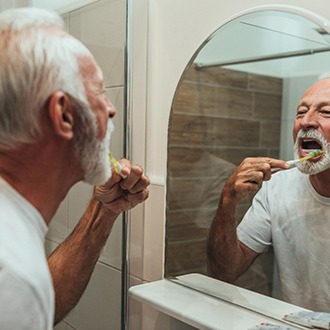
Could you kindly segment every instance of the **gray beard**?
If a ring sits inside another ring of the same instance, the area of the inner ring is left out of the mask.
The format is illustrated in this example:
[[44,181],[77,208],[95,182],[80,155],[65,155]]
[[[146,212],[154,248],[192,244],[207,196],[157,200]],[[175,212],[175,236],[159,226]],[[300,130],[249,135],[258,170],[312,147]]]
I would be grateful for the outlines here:
[[83,153],[82,158],[82,163],[85,175],[84,182],[88,183],[92,185],[98,185],[103,184],[108,181],[111,177],[111,166],[108,153],[110,149],[110,145],[111,135],[114,129],[113,121],[109,120],[106,138],[101,142],[94,136],[86,146]]
[[294,154],[296,159],[299,158],[299,152],[300,142],[299,142],[301,138],[314,138],[318,140],[321,145],[323,152],[324,152],[322,157],[319,161],[315,162],[309,161],[303,161],[297,165],[298,170],[305,174],[314,175],[322,172],[330,168],[330,146],[321,133],[320,133],[314,129],[306,131],[304,130],[299,130],[294,147]]

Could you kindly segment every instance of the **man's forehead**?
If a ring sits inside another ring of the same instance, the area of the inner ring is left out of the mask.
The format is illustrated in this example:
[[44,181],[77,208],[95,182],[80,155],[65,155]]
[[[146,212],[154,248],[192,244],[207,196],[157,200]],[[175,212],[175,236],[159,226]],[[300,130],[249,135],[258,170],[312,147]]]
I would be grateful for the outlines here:
[[302,98],[303,99],[310,97],[315,97],[317,96],[326,98],[330,98],[330,79],[325,79],[321,81],[316,83],[313,85],[308,89],[307,89]]

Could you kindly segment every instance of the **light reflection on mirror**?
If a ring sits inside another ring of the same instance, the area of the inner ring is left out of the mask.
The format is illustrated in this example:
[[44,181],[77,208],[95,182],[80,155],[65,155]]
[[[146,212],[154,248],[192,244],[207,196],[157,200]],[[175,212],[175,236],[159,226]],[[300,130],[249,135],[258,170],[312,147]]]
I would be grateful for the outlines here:
[[[165,268],[165,277],[171,277],[191,273],[208,274],[206,259],[206,242],[208,230],[217,207],[220,193],[225,181],[235,168],[245,157],[256,156],[266,156],[288,160],[293,158],[292,128],[297,104],[304,91],[318,79],[319,75],[330,70],[326,64],[330,62],[330,37],[326,30],[320,25],[296,14],[280,11],[259,11],[238,18],[228,23],[215,32],[192,58],[179,82],[172,105],[168,136]],[[277,277],[272,250],[259,257],[249,270],[235,283],[240,286],[264,294],[280,298],[277,285]],[[239,206],[237,219],[238,223],[251,204],[252,195]]]

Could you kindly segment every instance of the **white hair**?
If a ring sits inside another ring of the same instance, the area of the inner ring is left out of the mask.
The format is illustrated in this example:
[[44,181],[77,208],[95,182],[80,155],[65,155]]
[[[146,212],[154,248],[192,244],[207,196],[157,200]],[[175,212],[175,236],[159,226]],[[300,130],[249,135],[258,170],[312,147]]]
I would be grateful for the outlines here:
[[[64,91],[84,104],[88,104],[79,66],[80,61],[84,56],[92,56],[85,46],[64,31],[64,23],[61,17],[54,12],[38,8],[29,7],[7,10],[0,13],[0,148],[14,147],[21,143],[28,143],[33,142],[41,136],[40,115],[52,93],[58,90]],[[79,113],[90,119],[90,113]]]
[[329,79],[330,77],[330,72],[325,72],[319,75],[318,80],[320,80]]

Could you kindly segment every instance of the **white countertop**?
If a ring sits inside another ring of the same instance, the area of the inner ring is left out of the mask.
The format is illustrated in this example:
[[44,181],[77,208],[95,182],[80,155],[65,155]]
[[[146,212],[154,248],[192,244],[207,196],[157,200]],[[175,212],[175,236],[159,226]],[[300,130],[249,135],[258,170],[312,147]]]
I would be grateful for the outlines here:
[[[270,323],[285,326],[291,329],[308,329],[304,327],[289,325],[281,321],[282,315],[304,309],[299,307],[234,286],[199,274],[189,274],[177,277],[174,281],[166,279],[136,286],[130,288],[129,293],[131,297],[157,310],[194,327],[199,329],[212,330],[246,330],[261,323]],[[213,295],[213,292],[217,297],[208,294],[208,290]],[[266,312],[269,316],[262,315]]]

